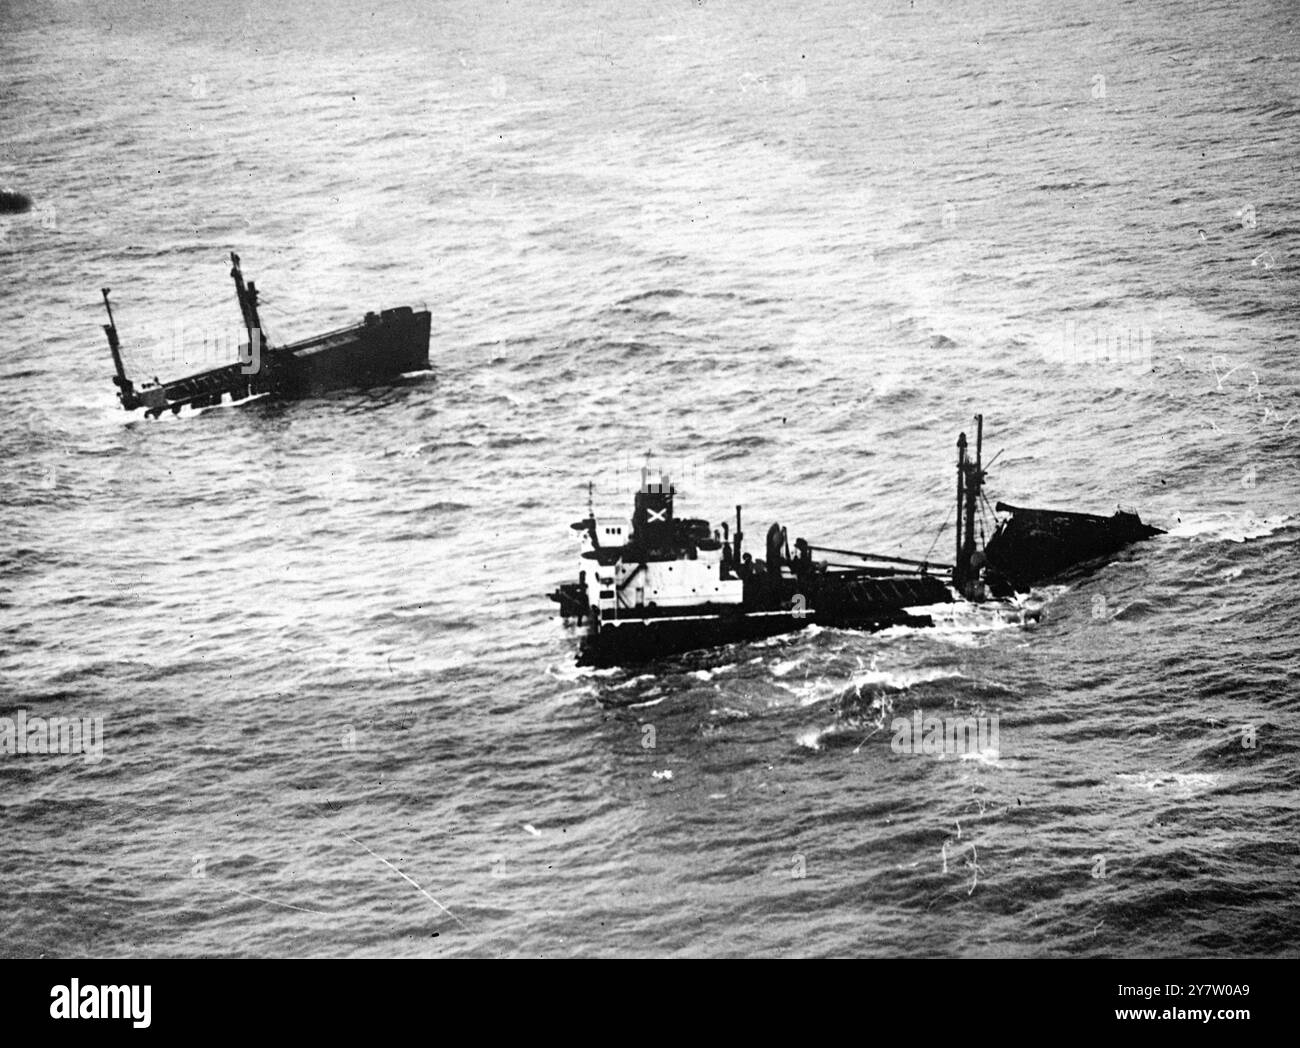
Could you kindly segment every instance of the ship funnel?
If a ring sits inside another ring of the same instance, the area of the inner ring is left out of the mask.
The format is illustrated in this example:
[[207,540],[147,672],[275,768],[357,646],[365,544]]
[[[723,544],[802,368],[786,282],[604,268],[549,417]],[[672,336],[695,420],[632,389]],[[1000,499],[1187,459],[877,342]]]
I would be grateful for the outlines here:
[[641,479],[640,492],[662,494],[671,491],[671,481],[668,474],[645,467],[641,467]]
[[652,472],[643,468],[641,490],[636,493],[633,520],[633,542],[649,549],[667,549],[673,545],[673,497],[675,493],[669,478],[666,474]]

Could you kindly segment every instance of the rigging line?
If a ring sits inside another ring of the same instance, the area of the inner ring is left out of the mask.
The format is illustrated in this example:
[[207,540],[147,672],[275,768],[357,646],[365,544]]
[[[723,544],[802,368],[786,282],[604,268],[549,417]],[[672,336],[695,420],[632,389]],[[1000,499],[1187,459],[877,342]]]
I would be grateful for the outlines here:
[[996,520],[996,511],[993,506],[989,502],[987,497],[981,489],[980,496],[984,505],[989,511],[990,516]]
[[993,511],[984,492],[981,488],[978,494],[982,504],[979,506],[980,516],[980,539],[983,546],[987,546],[986,529],[987,522],[984,511],[987,506],[991,515],[996,519],[996,515]]
[[933,551],[940,537],[947,526],[955,507],[950,506],[948,514],[944,521],[940,526],[930,547],[924,556],[923,561],[929,562],[930,555]]
[[985,524],[984,515],[984,509],[987,508],[990,517],[996,522],[997,518],[997,512],[990,503],[982,488],[979,493],[982,504],[981,509],[981,538],[985,545],[987,545],[983,529]]

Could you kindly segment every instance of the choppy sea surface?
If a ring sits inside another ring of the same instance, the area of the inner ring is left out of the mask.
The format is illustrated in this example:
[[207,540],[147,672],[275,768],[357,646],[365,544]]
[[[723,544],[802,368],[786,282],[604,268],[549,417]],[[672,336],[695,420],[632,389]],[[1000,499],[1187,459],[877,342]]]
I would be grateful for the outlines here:
[[[0,182],[31,195],[32,211],[0,217],[0,717],[102,716],[103,757],[0,753],[0,955],[13,956],[1292,955],[1300,933],[1297,276],[1300,9],[1289,3],[1073,2],[538,3],[17,3],[0,6]],[[722,522],[743,502],[752,536],[776,520],[816,543],[918,556],[950,546],[954,440],[983,411],[994,498],[1104,513],[1129,504],[1169,533],[1030,597],[1037,621],[961,609],[931,628],[868,635],[817,629],[628,670],[584,671],[545,591],[577,572],[571,522],[585,514],[589,480],[600,514],[630,514],[630,486],[648,451],[679,482],[679,512]],[[262,290],[271,337],[300,338],[390,305],[427,303],[433,314],[432,373],[301,403],[248,403],[148,422],[116,406],[98,289],[110,286],[131,374],[165,377],[234,357],[230,250]],[[998,718],[999,746],[964,755],[895,753],[892,720],[922,716]]]

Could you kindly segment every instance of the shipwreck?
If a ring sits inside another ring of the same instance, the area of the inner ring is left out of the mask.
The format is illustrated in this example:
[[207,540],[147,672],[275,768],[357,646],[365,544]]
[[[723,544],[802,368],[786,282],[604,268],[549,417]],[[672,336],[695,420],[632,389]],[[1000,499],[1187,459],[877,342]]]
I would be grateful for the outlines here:
[[261,395],[279,398],[303,398],[345,388],[363,388],[429,368],[430,312],[405,306],[366,313],[361,323],[291,343],[276,346],[266,341],[258,307],[258,290],[252,281],[245,283],[238,254],[231,253],[232,273],[247,342],[240,346],[237,362],[167,381],[151,380],[137,385],[127,374],[107,288],[101,289],[109,321],[104,327],[115,369],[114,381],[121,404],[128,412],[143,408],[147,417],[157,417],[165,411],[179,413],[182,407],[204,408]]
[[746,550],[740,505],[736,507],[734,525],[676,516],[676,490],[668,477],[643,469],[630,520],[597,517],[589,499],[587,517],[571,525],[579,539],[578,574],[549,593],[564,620],[583,629],[578,663],[597,666],[634,664],[688,651],[793,632],[810,625],[871,631],[899,625],[931,627],[936,607],[961,601],[976,603],[1002,600],[1114,553],[1130,543],[1162,533],[1126,511],[1108,517],[1054,510],[1024,509],[997,503],[998,525],[986,542],[977,541],[977,513],[984,504],[983,419],[979,414],[973,455],[964,432],[958,437],[955,546],[953,564],[814,545],[799,537],[791,551],[786,528],[775,522],[768,528],[759,559]]

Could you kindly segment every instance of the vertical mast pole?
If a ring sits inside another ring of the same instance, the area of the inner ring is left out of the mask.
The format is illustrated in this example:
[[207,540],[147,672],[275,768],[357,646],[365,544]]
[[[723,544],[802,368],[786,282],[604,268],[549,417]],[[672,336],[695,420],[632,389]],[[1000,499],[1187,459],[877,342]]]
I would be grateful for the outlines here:
[[963,518],[965,497],[964,484],[966,465],[966,449],[967,445],[966,434],[961,432],[958,439],[956,523],[956,544],[954,566],[954,583],[959,590],[964,582],[965,571],[962,559],[963,547]]
[[982,484],[982,441],[983,415],[975,415],[977,428],[975,457],[973,462],[967,459],[963,434],[959,444],[963,464],[959,470],[959,518],[964,517],[960,531],[960,541],[954,581],[958,589],[964,593],[966,585],[971,579],[973,557],[975,553],[975,515]]
[[108,315],[109,323],[103,327],[109,343],[116,374],[113,382],[119,387],[119,398],[127,410],[131,410],[135,405],[127,402],[134,399],[133,385],[126,375],[120,351],[120,343],[109,300],[110,288],[101,288],[103,299]]
[[262,345],[262,330],[257,305],[258,292],[254,283],[245,284],[238,254],[231,252],[232,267],[231,275],[235,283],[239,305],[249,339],[249,351],[252,359],[258,359]]
[[975,419],[977,426],[976,453],[974,463],[968,462],[966,474],[966,514],[964,538],[966,557],[966,567],[968,571],[970,559],[975,551],[975,518],[980,486],[980,460],[982,456],[982,415],[976,415]]

